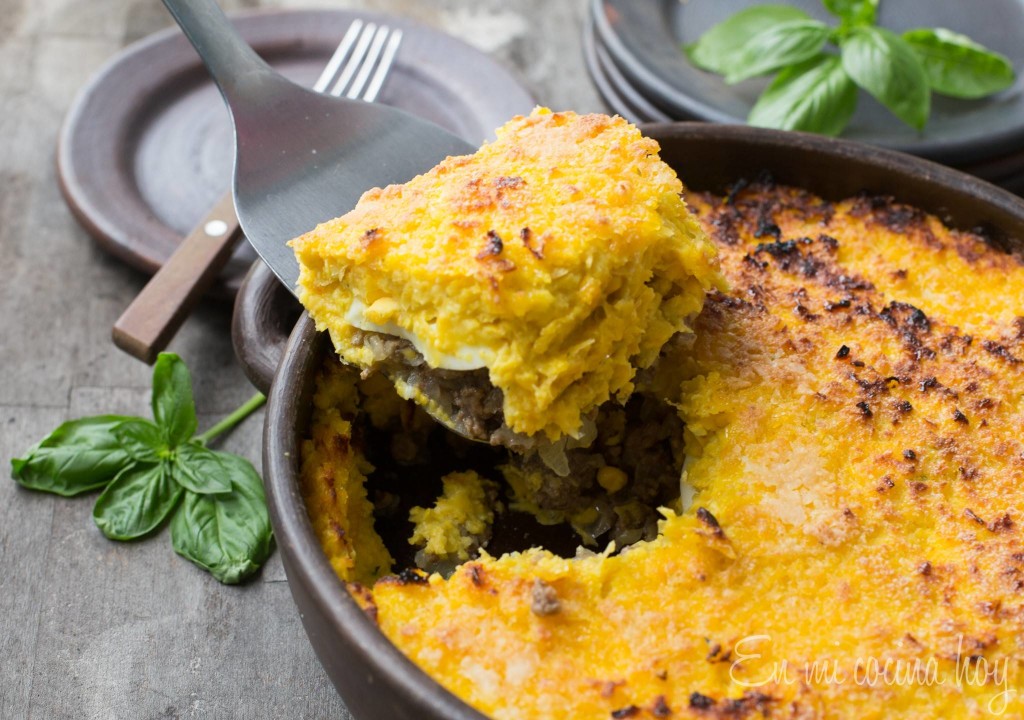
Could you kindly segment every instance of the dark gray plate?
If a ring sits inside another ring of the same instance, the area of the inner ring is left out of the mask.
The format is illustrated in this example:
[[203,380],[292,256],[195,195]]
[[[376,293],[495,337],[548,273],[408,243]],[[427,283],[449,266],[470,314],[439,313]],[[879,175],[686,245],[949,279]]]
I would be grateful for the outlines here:
[[[61,134],[57,160],[62,190],[74,214],[105,249],[146,272],[154,272],[172,253],[183,237],[229,188],[233,158],[232,131],[227,111],[196,53],[177,28],[152,35],[116,55],[80,93],[69,112]],[[232,18],[244,38],[274,67],[294,81],[311,87],[352,21],[358,17],[403,28],[405,38],[378,101],[412,112],[436,123],[474,143],[481,143],[514,114],[529,112],[534,103],[530,95],[512,74],[485,54],[441,32],[402,18],[337,10],[316,11],[261,11]],[[241,244],[213,290],[220,296],[232,296],[255,256],[248,244]]]
[[[671,116],[723,123],[742,123],[767,81],[760,78],[728,87],[719,76],[696,69],[679,50],[681,45],[693,42],[708,28],[755,2],[751,0],[592,0],[592,12],[599,44],[604,46],[617,66],[640,93]],[[857,111],[844,137],[904,151],[960,167],[1024,150],[1024,81],[1020,77],[1013,87],[989,99],[969,101],[933,96],[933,113],[923,134],[902,124],[874,99],[861,92]],[[881,3],[880,24],[896,31],[925,26],[945,27],[960,32],[1009,57],[1019,75],[1024,68],[1024,0],[989,0],[955,1],[885,0]],[[801,7],[814,17],[834,23],[818,0],[794,0],[790,3]]]
[[611,59],[606,48],[596,40],[593,21],[589,19],[585,22],[583,34],[583,52],[585,64],[593,82],[606,105],[615,113],[634,123],[659,122],[667,122],[675,119],[654,105],[633,86],[626,79]]

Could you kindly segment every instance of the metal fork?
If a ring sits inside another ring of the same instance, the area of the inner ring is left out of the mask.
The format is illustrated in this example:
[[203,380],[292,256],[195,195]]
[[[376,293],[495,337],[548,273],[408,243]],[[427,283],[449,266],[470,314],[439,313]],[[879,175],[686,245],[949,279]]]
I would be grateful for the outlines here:
[[[168,344],[198,301],[223,269],[242,236],[230,190],[195,227],[139,293],[113,326],[112,337],[116,346],[137,358],[151,364]],[[314,91],[370,102],[375,101],[392,67],[402,40],[402,30],[357,19],[352,22],[314,86]]]

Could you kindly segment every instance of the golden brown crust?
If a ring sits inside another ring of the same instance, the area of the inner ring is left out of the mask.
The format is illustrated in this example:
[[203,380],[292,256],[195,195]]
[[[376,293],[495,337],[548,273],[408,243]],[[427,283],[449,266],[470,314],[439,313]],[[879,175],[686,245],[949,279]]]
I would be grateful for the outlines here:
[[[698,489],[693,508],[664,522],[662,537],[616,556],[563,560],[538,551],[464,564],[447,582],[435,576],[418,585],[379,584],[374,588],[382,631],[444,685],[493,717],[655,717],[669,709],[672,717],[873,718],[1024,716],[1024,544],[1021,533],[1024,503],[1024,264],[989,248],[979,236],[946,230],[936,219],[891,202],[862,197],[831,205],[803,191],[757,183],[726,198],[688,197],[718,247],[732,291],[712,295],[698,321],[696,338],[676,360],[682,391],[680,412],[687,423],[688,481]],[[539,578],[558,595],[559,612],[541,617],[531,611],[531,592]],[[880,668],[898,661],[925,674],[887,681]]]
[[[459,371],[486,368],[490,382],[502,392],[504,422],[515,432],[555,440],[565,435],[578,436],[592,410],[613,396],[623,401],[632,392],[635,370],[651,365],[663,344],[699,311],[706,289],[721,285],[712,247],[678,195],[682,187],[673,170],[658,158],[658,145],[621,118],[537,110],[528,117],[517,117],[498,130],[498,138],[470,156],[451,157],[406,184],[368,191],[352,211],[292,241],[300,264],[300,298],[321,330],[327,328],[345,361],[368,369],[379,362],[358,328],[406,338],[431,367]],[[409,389],[402,392],[428,407],[428,398]]]

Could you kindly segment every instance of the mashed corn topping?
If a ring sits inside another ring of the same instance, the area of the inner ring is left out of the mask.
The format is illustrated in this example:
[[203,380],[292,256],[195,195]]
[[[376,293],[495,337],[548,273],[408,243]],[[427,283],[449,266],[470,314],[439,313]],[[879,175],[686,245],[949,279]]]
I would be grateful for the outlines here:
[[[732,292],[713,294],[695,326],[696,336],[675,358],[688,455],[686,481],[698,489],[692,505],[680,514],[667,512],[660,537],[617,555],[562,559],[540,550],[467,562],[447,581],[434,574],[425,584],[384,577],[360,601],[373,609],[383,632],[441,684],[491,717],[965,718],[1024,717],[1024,516],[1024,264],[907,207],[864,197],[832,205],[799,190],[759,185],[726,200],[705,195],[689,198],[720,249]],[[539,579],[557,600],[557,612],[537,614],[534,601]]]
[[330,363],[318,374],[310,423],[311,437],[303,442],[301,453],[301,481],[303,497],[310,512],[313,529],[338,576],[349,581],[369,584],[392,568],[393,560],[373,526],[373,507],[366,495],[365,478],[374,468],[352,442],[354,419],[359,411],[371,414],[388,412],[377,407],[379,401],[361,402],[357,385],[358,375],[353,369]]
[[634,371],[652,364],[663,344],[699,312],[707,289],[721,285],[712,246],[680,198],[681,185],[673,170],[658,158],[658,145],[620,118],[538,110],[528,117],[517,117],[497,131],[497,139],[470,156],[452,157],[409,183],[368,191],[354,210],[292,241],[300,264],[300,298],[320,329],[328,329],[343,360],[366,368],[374,363],[373,351],[356,341],[359,327],[409,339],[430,366],[463,369],[487,366],[491,383],[502,390],[505,422],[512,430],[528,435],[543,432],[551,439],[579,433],[583,416],[610,397],[626,398],[632,392]]
[[493,521],[496,484],[482,477],[473,471],[449,473],[443,479],[443,492],[432,508],[414,507],[409,515],[415,530],[409,540],[411,544],[421,546],[427,555],[434,558],[451,558],[463,561],[470,559],[470,551],[479,545],[480,538],[488,536]]

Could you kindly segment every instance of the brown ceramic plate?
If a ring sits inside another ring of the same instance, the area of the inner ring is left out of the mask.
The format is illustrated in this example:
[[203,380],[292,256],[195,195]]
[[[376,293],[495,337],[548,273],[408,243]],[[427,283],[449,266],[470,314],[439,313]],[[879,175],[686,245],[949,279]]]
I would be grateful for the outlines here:
[[[310,317],[302,315],[285,346],[282,333],[295,316],[295,305],[270,272],[257,264],[239,294],[233,330],[237,352],[252,376],[266,387],[277,367],[265,419],[263,472],[273,524],[289,583],[307,634],[323,666],[355,717],[394,720],[482,720],[483,716],[446,691],[391,644],[352,599],[334,573],[313,532],[298,485],[300,446],[307,429],[314,377],[330,349],[329,339],[316,332]],[[871,146],[810,135],[744,127],[693,123],[643,125],[644,133],[660,142],[663,156],[690,189],[721,192],[738,179],[770,171],[778,182],[804,187],[834,201],[863,191],[892,196],[936,215],[953,227],[983,231],[997,246],[1024,252],[1024,200],[980,180],[925,160]],[[278,366],[251,352],[275,346],[283,348],[283,359]]]
[[[116,55],[79,94],[67,116],[58,148],[58,168],[63,193],[76,217],[104,248],[137,268],[152,274],[172,253],[180,241],[229,187],[233,157],[233,140],[228,113],[194,50],[175,27],[144,39]],[[292,80],[311,87],[350,24],[357,17],[403,28],[404,40],[378,101],[398,107],[435,122],[478,145],[511,116],[530,111],[534,101],[516,78],[489,56],[441,32],[401,18],[336,10],[259,12],[236,15],[233,19],[240,33],[270,64]],[[222,274],[218,289],[220,295],[233,295],[255,254],[247,244],[242,244]]]

